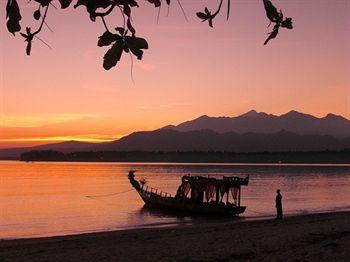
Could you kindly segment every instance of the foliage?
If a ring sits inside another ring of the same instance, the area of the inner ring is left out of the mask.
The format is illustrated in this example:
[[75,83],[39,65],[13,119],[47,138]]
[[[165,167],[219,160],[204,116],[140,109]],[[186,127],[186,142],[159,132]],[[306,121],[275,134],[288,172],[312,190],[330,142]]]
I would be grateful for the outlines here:
[[[25,31],[21,32],[22,28],[20,22],[22,18],[19,5],[16,0],[7,0],[6,10],[7,24],[8,31],[14,35],[19,32],[27,44],[26,51],[27,56],[31,54],[32,44],[33,40],[37,39],[48,45],[37,36],[45,25],[49,28],[46,22],[47,14],[50,7],[58,8],[54,5],[60,4],[61,9],[67,9],[74,2],[74,8],[80,7],[84,7],[89,15],[91,21],[94,22],[99,18],[105,27],[105,32],[98,38],[98,47],[109,47],[103,58],[103,67],[108,70],[116,66],[120,60],[123,53],[129,53],[132,60],[132,55],[141,60],[145,49],[149,49],[146,39],[136,36],[136,30],[133,25],[132,20],[132,10],[139,7],[138,3],[142,0],[28,0],[30,4],[38,4],[38,9],[32,14],[35,20],[42,20],[37,30],[33,31],[30,27],[26,27]],[[275,24],[273,30],[267,39],[264,44],[266,44],[272,39],[276,37],[280,27],[292,29],[292,18],[287,18],[283,19],[283,14],[281,10],[279,13],[270,0],[263,0],[264,5],[268,19]],[[219,5],[215,12],[211,12],[206,6],[203,12],[197,12],[197,16],[203,22],[207,21],[210,27],[213,27],[213,21],[222,10],[223,0],[219,0]],[[112,31],[107,24],[105,18],[116,10],[120,13],[123,19],[123,25],[116,25]],[[143,0],[148,3],[159,9],[165,4],[169,8],[172,2],[176,2],[180,7],[187,21],[187,17],[182,6],[180,0]],[[226,0],[227,7],[226,18],[229,19],[231,4],[231,0]]]
[[266,10],[266,14],[271,23],[275,23],[273,30],[269,35],[269,36],[264,43],[265,46],[271,39],[275,39],[279,32],[279,28],[282,27],[289,29],[293,29],[292,22],[292,18],[286,18],[284,19],[282,11],[278,12],[277,10],[269,0],[263,0],[265,9]]

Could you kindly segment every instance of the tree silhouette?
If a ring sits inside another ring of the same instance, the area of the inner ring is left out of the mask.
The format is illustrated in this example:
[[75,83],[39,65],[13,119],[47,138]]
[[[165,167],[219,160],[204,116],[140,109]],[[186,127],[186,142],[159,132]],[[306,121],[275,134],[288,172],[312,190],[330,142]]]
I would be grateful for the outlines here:
[[280,27],[285,27],[283,28],[291,29],[293,28],[292,23],[292,18],[286,18],[284,19],[282,11],[278,12],[277,10],[269,0],[263,0],[265,9],[266,10],[266,14],[271,23],[275,23],[273,30],[269,35],[269,36],[264,43],[265,46],[271,39],[275,39],[277,35]]
[[[89,15],[91,21],[94,22],[98,19],[104,24],[105,31],[102,35],[98,37],[98,47],[109,47],[103,58],[103,67],[108,70],[116,66],[120,60],[123,53],[129,53],[132,60],[132,55],[141,60],[145,49],[148,49],[148,42],[144,38],[136,36],[136,30],[133,25],[132,20],[132,10],[139,7],[138,3],[140,0],[29,0],[28,4],[34,4],[38,5],[38,9],[32,14],[35,20],[41,20],[39,27],[33,31],[31,27],[27,27],[21,32],[22,28],[20,22],[22,18],[19,5],[16,0],[7,0],[6,10],[7,24],[8,31],[14,35],[19,32],[27,44],[26,51],[27,56],[31,54],[32,44],[33,40],[37,39],[47,45],[38,35],[42,30],[44,25],[48,26],[46,22],[47,15],[50,7],[56,8],[57,3],[63,9],[67,9],[74,2],[74,9],[81,6],[84,7]],[[277,36],[280,27],[292,29],[292,18],[284,18],[281,10],[279,13],[270,0],[263,0],[264,7],[268,18],[270,22],[275,24],[273,30],[269,35],[264,45]],[[226,18],[229,20],[231,4],[231,0],[218,0],[218,8],[213,12],[206,7],[204,8],[204,12],[197,12],[197,17],[200,18],[203,22],[207,21],[210,27],[213,27],[213,21],[222,11],[223,2],[226,2]],[[188,19],[182,6],[180,0],[142,0],[147,2],[160,10],[162,5],[167,5],[169,9],[172,2],[176,2],[180,7],[186,20]],[[121,25],[113,25],[113,30],[107,25],[105,17],[109,16],[114,11],[120,12],[123,21]]]

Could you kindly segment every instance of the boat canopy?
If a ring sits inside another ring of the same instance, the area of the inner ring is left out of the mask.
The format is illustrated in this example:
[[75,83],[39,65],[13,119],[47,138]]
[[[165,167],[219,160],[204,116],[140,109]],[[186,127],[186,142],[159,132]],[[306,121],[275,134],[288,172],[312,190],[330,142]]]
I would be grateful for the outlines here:
[[[221,203],[226,202],[226,205],[233,205],[230,202],[229,197],[232,193],[232,198],[235,206],[240,206],[241,190],[241,185],[248,185],[249,181],[249,175],[244,178],[235,176],[223,176],[221,180],[214,177],[192,176],[190,174],[182,177],[182,183],[177,190],[176,197],[180,199],[185,199],[190,192],[190,200],[200,205],[203,201],[210,202],[214,202],[217,204]],[[223,198],[226,194],[226,199]]]
[[247,177],[243,178],[235,176],[223,176],[223,178],[222,179],[218,179],[213,177],[193,176],[189,175],[186,175],[182,177],[182,183],[186,183],[187,181],[190,185],[207,186],[212,186],[219,187],[223,186],[226,188],[230,188],[234,187],[238,188],[242,185],[248,185],[249,179],[249,174]]

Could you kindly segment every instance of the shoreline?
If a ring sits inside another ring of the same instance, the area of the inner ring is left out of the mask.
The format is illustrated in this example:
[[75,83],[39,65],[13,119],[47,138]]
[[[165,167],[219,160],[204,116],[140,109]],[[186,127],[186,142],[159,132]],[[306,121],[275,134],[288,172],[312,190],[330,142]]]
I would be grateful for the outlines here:
[[[38,234],[30,235],[25,235],[18,237],[10,237],[0,238],[0,244],[5,241],[20,241],[40,239],[59,238],[89,235],[92,234],[98,234],[124,232],[143,230],[161,229],[162,228],[167,229],[171,228],[194,227],[207,226],[221,224],[226,224],[247,223],[256,221],[275,220],[275,214],[262,214],[258,211],[259,215],[255,216],[250,216],[224,217],[206,217],[208,220],[181,222],[163,222],[140,225],[129,226],[123,227],[119,227],[109,230],[108,229],[104,230],[99,229],[87,231],[77,231],[70,233],[54,235],[42,235]],[[295,217],[301,217],[313,215],[317,215],[339,213],[344,213],[349,212],[350,216],[350,208],[344,208],[336,210],[318,210],[313,212],[307,213],[291,212],[293,213],[284,213],[284,219],[287,219]]]
[[[275,214],[260,214],[260,211],[258,216],[250,216],[224,217],[208,217],[207,216],[208,220],[195,221],[183,222],[163,222],[140,225],[131,226],[123,227],[119,227],[109,230],[101,230],[101,229],[86,231],[76,231],[75,233],[71,233],[54,235],[25,235],[20,237],[16,237],[0,238],[0,243],[7,241],[22,241],[28,240],[56,238],[60,238],[89,235],[92,234],[98,234],[124,232],[143,230],[162,229],[189,227],[193,227],[208,226],[212,225],[225,224],[248,223],[256,221],[275,220]],[[301,217],[313,215],[317,215],[339,213],[344,213],[349,212],[350,216],[350,208],[343,208],[345,209],[333,210],[321,210],[313,212],[307,213],[284,213],[284,219],[289,219],[295,217]]]
[[88,161],[95,162],[172,162],[179,163],[184,162],[201,163],[205,162],[209,163],[277,163],[275,164],[284,163],[338,163],[342,164],[346,163],[350,164],[350,150],[345,150],[332,151],[328,150],[320,151],[286,151],[282,152],[274,151],[241,152],[221,151],[85,151],[66,153],[51,150],[45,151],[35,151],[25,152],[20,155],[20,161],[47,161],[84,162]]
[[282,222],[272,219],[248,220],[212,223],[203,223],[196,225],[182,225],[166,227],[130,229],[114,231],[88,233],[73,235],[22,239],[0,240],[0,261],[75,261],[79,260],[96,261],[136,261],[140,260],[149,261],[159,260],[166,261],[207,261],[218,260],[222,261],[239,260],[308,260],[313,259],[321,261],[332,260],[350,260],[350,211],[287,216]]
[[161,162],[150,161],[146,162],[140,161],[132,162],[134,161],[126,161],[122,162],[116,161],[108,161],[104,162],[100,161],[28,161],[28,162],[17,159],[0,159],[0,163],[12,162],[27,163],[29,164],[34,163],[53,163],[57,164],[58,163],[65,164],[69,163],[70,164],[109,164],[113,163],[123,165],[128,165],[132,164],[137,165],[155,165],[153,166],[162,165],[182,165],[187,166],[191,165],[196,166],[210,166],[214,165],[219,166],[264,166],[279,167],[277,166],[296,167],[310,166],[321,167],[350,167],[350,163],[330,163],[324,162],[316,163],[318,162],[313,163],[301,162],[296,163],[292,162],[288,163],[286,162],[282,163],[266,162],[173,162],[169,161]]

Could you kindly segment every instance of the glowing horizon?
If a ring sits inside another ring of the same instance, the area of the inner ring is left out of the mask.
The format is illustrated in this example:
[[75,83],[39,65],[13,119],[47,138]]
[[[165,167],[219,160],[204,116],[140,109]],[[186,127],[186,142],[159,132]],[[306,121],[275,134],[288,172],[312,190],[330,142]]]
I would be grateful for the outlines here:
[[92,137],[82,136],[84,137],[74,136],[66,136],[46,137],[37,137],[33,138],[29,137],[18,138],[0,139],[0,143],[5,142],[39,142],[37,143],[44,142],[56,142],[71,141],[84,142],[97,143],[108,142],[116,140],[124,136],[123,135],[117,136],[116,137],[107,139],[108,138],[97,138],[93,135],[90,136]]
[[[132,132],[141,131],[151,131],[149,130],[134,130],[130,132],[125,134],[113,135],[89,134],[69,136],[47,136],[41,137],[40,131],[36,129],[33,129],[37,136],[33,137],[29,137],[7,138],[0,138],[0,148],[9,148],[25,146],[34,146],[46,144],[50,143],[65,142],[72,141],[94,143],[101,143],[114,141],[128,135]],[[256,111],[258,113],[265,113],[277,116],[280,116],[294,110],[288,111],[278,115],[267,112],[262,112],[252,109],[244,113],[252,111]],[[320,118],[326,117],[329,114],[334,114],[330,112],[323,115],[314,115],[315,117]],[[235,117],[240,115],[231,116],[227,116],[219,115],[211,117]],[[41,129],[43,126],[36,126],[36,128]],[[157,127],[156,129],[163,127],[169,124]],[[175,125],[180,124],[180,123],[169,123]],[[307,114],[307,112],[298,112],[301,113]],[[189,120],[194,120],[192,119],[186,119]],[[18,127],[13,127],[18,129]],[[79,119],[76,120],[79,121]],[[72,124],[72,122],[69,123]]]

